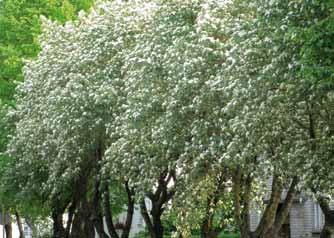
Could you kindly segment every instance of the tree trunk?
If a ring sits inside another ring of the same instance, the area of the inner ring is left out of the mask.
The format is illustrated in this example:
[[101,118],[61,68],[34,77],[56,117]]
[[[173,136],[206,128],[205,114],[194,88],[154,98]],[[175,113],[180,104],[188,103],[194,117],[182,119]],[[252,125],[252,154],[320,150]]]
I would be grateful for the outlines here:
[[234,215],[235,220],[238,227],[240,231],[240,238],[247,238],[251,237],[250,225],[249,216],[249,212],[251,195],[252,179],[249,173],[246,177],[242,172],[239,166],[234,172],[232,179],[233,184],[232,191],[233,195]]
[[274,224],[268,229],[266,233],[261,236],[264,238],[274,238],[278,237],[283,225],[285,222],[287,218],[295,196],[296,188],[297,185],[299,180],[297,177],[294,177],[287,192],[287,194],[281,209],[276,216]]
[[150,236],[152,238],[156,238],[155,231],[150,217],[145,203],[145,199],[143,199],[140,205],[141,210],[141,214],[144,220]]
[[93,207],[92,212],[92,220],[95,227],[96,231],[99,236],[99,238],[109,238],[109,236],[105,233],[104,228],[103,218],[101,214],[100,203],[100,196],[101,196],[99,187],[100,185],[100,180],[99,176],[97,176],[94,189]]
[[161,217],[162,211],[158,212],[157,207],[153,207],[157,205],[156,204],[152,204],[152,207],[151,216],[149,215],[144,199],[141,203],[141,213],[143,217],[147,227],[149,234],[151,238],[163,238],[164,228],[161,221]]
[[134,200],[133,196],[134,194],[132,190],[131,190],[127,181],[125,183],[125,188],[127,195],[128,202],[127,203],[127,213],[126,220],[124,226],[123,232],[121,238],[128,238],[130,233],[132,222],[134,210]]
[[73,238],[90,238],[95,236],[95,234],[94,225],[92,224],[91,217],[92,209],[91,205],[87,201],[83,201],[79,207],[78,206],[77,211],[74,216],[72,226],[70,237]]
[[65,235],[65,231],[63,225],[63,219],[62,217],[63,213],[56,208],[54,208],[52,212],[53,226],[53,238],[63,238]]
[[65,234],[65,238],[69,238],[70,237],[70,233],[72,226],[74,214],[76,206],[75,201],[73,201],[70,206],[68,210],[68,219],[66,223]]
[[10,222],[9,224],[5,224],[4,229],[5,227],[5,230],[6,238],[12,238],[12,226]]
[[23,226],[21,218],[18,212],[16,210],[15,214],[18,227],[19,231],[19,238],[25,238]]
[[327,220],[326,220],[323,228],[320,235],[320,238],[333,238],[334,236],[334,220],[331,221]]
[[329,205],[329,200],[322,196],[321,196],[317,199],[325,218],[325,223],[320,235],[320,238],[333,238],[334,236],[334,210],[331,210],[330,206]]
[[91,219],[92,209],[92,204],[89,203],[85,197],[83,197],[80,201],[73,219],[72,227],[70,237],[73,238],[90,238],[95,236],[95,233],[94,226]]
[[88,180],[90,173],[87,169],[86,173],[83,173],[76,183],[76,189],[74,199],[76,205],[76,209],[73,220],[71,229],[70,238],[90,238],[95,236],[94,226],[91,219],[92,209],[92,202],[87,201],[88,185]]
[[274,224],[275,223],[278,206],[280,202],[281,198],[281,194],[283,190],[283,187],[278,175],[274,175],[272,185],[271,194],[269,202],[267,205],[263,215],[259,224],[256,230],[253,234],[254,237],[263,237],[270,229]]
[[163,214],[164,210],[163,206],[169,201],[171,200],[175,193],[175,191],[173,188],[169,188],[168,186],[171,180],[174,179],[174,187],[175,185],[175,171],[171,170],[171,171],[164,170],[160,175],[158,181],[158,185],[155,191],[148,193],[147,197],[151,200],[152,204],[152,209],[149,215],[144,198],[142,201],[140,206],[141,208],[141,213],[143,217],[147,227],[149,233],[151,238],[163,238],[164,230],[164,226],[162,225],[161,216]]
[[156,214],[152,214],[154,228],[155,234],[155,238],[163,238],[164,230],[164,226],[162,224],[161,217],[161,213],[159,212]]
[[242,205],[243,209],[241,214],[242,220],[242,229],[244,236],[248,238],[251,237],[250,222],[250,215],[251,197],[252,189],[253,179],[250,172],[243,178],[243,187],[244,192],[242,198]]
[[242,228],[241,207],[241,179],[242,173],[240,168],[238,167],[234,172],[233,176],[232,177],[232,189],[233,197],[234,215],[234,219],[238,228],[239,228],[241,238],[245,238],[246,237],[245,230],[244,232]]
[[[211,214],[208,214],[208,210],[207,208],[206,216],[202,222],[200,231],[201,233],[201,238],[208,238],[210,237],[212,231],[213,227],[212,228],[213,219]],[[213,236],[211,237],[213,238],[215,237]]]
[[110,205],[110,201],[109,190],[108,184],[105,184],[104,187],[104,197],[103,201],[104,211],[109,235],[110,233],[111,238],[119,238],[119,237],[118,233],[117,233],[113,222],[111,209]]

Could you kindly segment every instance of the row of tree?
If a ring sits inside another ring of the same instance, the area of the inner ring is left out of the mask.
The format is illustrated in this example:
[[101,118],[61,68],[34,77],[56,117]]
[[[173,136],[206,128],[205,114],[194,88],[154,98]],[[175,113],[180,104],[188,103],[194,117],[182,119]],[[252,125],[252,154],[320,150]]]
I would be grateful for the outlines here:
[[[7,151],[2,158],[5,164],[2,191],[11,194],[16,204],[43,204],[46,216],[53,217],[53,238],[75,237],[92,238],[96,231],[101,238],[128,238],[134,209],[138,205],[151,238],[162,238],[165,232],[164,217],[169,213],[177,214],[173,222],[176,237],[190,237],[193,229],[200,229],[202,238],[213,238],[229,227],[236,227],[242,238],[261,238],[278,237],[293,202],[301,190],[318,200],[326,218],[321,237],[331,237],[334,227],[334,212],[330,207],[330,200],[333,193],[334,135],[334,79],[333,54],[334,18],[332,1],[296,0],[235,0],[227,1],[209,0],[183,1],[142,0],[138,1],[103,1],[96,4],[89,14],[81,12],[76,20],[62,24],[43,18],[43,30],[39,39],[41,50],[37,58],[24,64],[24,82],[16,87],[15,107],[9,108],[4,122],[10,135],[5,142]],[[262,219],[255,231],[251,230],[250,215],[253,206],[263,207]],[[117,209],[126,208],[126,220],[121,224],[114,224]],[[265,206],[260,199],[264,193],[270,194]],[[270,191],[262,189],[267,180],[271,181]],[[63,220],[64,213],[68,217],[65,226]]]
[[[1,214],[9,213],[14,215],[15,219],[19,224],[21,236],[24,237],[22,220],[23,220],[35,231],[39,229],[36,224],[45,223],[44,221],[39,221],[39,217],[47,214],[43,206],[36,202],[31,201],[25,202],[24,194],[19,194],[19,190],[17,186],[5,187],[4,180],[10,178],[5,178],[6,171],[11,163],[9,157],[2,154],[5,151],[8,140],[8,136],[13,128],[4,119],[8,107],[15,107],[14,93],[16,84],[23,80],[22,68],[24,60],[36,57],[40,49],[38,37],[41,32],[41,22],[39,16],[42,15],[62,23],[66,21],[75,19],[77,14],[81,10],[87,10],[92,6],[93,0],[59,0],[55,1],[51,0],[2,0],[0,3],[0,169],[2,189],[0,191]],[[8,223],[5,225],[7,237],[11,237],[12,229],[9,219],[1,220]],[[44,224],[41,228],[48,228]]]

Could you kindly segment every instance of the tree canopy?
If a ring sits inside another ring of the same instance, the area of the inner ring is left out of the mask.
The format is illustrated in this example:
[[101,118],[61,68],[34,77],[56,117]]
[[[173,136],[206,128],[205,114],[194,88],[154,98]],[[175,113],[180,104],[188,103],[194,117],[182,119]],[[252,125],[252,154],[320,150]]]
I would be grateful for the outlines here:
[[[199,229],[203,238],[215,238],[223,231],[232,227],[238,230],[241,236],[259,238],[278,237],[295,197],[302,191],[314,195],[326,217],[322,237],[328,237],[334,225],[332,221],[333,212],[326,197],[332,197],[334,132],[333,59],[333,1],[270,0],[232,1],[204,0],[188,1],[141,0],[137,1],[100,1],[88,12],[75,17],[78,8],[86,8],[87,1],[78,5],[65,1],[49,19],[42,18],[42,27],[36,27],[41,49],[37,57],[24,63],[24,78],[15,91],[16,106],[7,113],[7,121],[14,124],[5,156],[13,162],[6,174],[25,195],[47,201],[54,224],[54,237],[89,237],[96,231],[100,237],[119,238],[111,209],[113,191],[123,190],[126,201],[127,219],[122,225],[122,238],[128,237],[135,203],[139,204],[150,238],[162,238],[166,232],[163,220],[167,214],[177,214],[174,223],[175,236],[190,237],[194,229]],[[262,207],[262,217],[256,229],[251,230],[250,213],[254,207]],[[11,66],[21,68],[23,51],[27,56],[36,56],[38,46],[31,55],[19,48],[18,64]],[[62,223],[63,213],[71,214],[66,227]],[[267,203],[260,199],[264,192],[269,196]],[[21,77],[20,71],[15,68],[15,77]],[[62,24],[54,21],[58,17],[59,21],[72,20]],[[107,232],[103,227],[106,218]],[[264,186],[269,180],[270,186]]]

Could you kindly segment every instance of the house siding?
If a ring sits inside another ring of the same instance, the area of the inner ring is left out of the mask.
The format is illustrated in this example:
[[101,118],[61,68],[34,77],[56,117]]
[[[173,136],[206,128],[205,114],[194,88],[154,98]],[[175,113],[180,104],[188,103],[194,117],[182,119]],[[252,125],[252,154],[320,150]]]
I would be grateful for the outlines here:
[[314,204],[315,204],[312,200],[308,199],[307,199],[304,204],[304,216],[305,232],[304,232],[306,236],[312,236],[312,232],[314,231],[314,216],[315,218],[313,207],[314,209]]
[[290,213],[290,220],[291,238],[313,237],[314,227],[314,202],[311,200],[306,200],[306,201],[299,203],[294,203],[291,208]]
[[[292,205],[289,216],[290,230],[290,238],[319,238],[321,230],[323,226],[323,220],[320,219],[320,225],[315,223],[319,221],[316,221],[319,211],[321,216],[321,211],[320,207],[316,212],[317,203],[309,197],[304,193],[302,193],[297,195]],[[254,207],[250,214],[250,220],[251,230],[254,231],[257,227],[261,218],[260,209]],[[264,196],[264,201],[268,201],[270,197],[271,192],[272,178],[268,178],[266,185],[267,185],[266,192]],[[283,202],[287,194],[285,189],[281,195],[281,201]],[[330,203],[331,208],[334,208],[334,203]]]
[[261,218],[261,214],[259,209],[253,209],[250,214],[250,225],[251,231],[255,231],[259,223]]

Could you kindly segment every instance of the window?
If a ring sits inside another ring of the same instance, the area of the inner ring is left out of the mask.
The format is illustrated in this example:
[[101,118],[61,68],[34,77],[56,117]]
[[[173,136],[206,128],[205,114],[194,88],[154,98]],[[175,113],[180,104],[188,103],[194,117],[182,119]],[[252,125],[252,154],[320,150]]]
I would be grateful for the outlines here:
[[318,204],[314,204],[314,230],[318,232],[320,232],[324,223],[324,216],[320,207]]
[[32,238],[32,231],[30,227],[26,224],[24,224],[24,228],[23,226],[25,238]]

